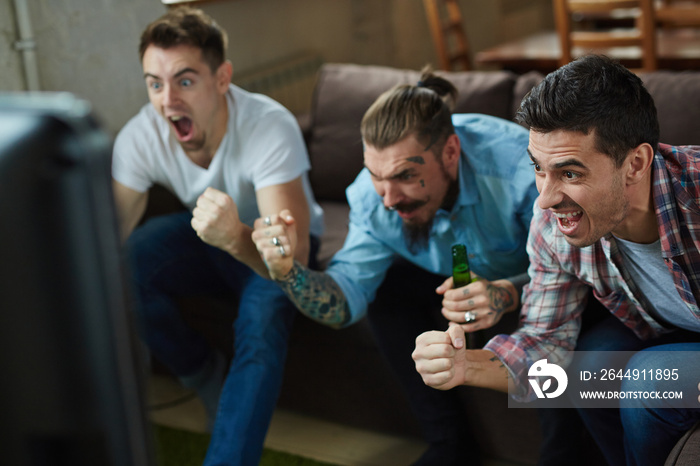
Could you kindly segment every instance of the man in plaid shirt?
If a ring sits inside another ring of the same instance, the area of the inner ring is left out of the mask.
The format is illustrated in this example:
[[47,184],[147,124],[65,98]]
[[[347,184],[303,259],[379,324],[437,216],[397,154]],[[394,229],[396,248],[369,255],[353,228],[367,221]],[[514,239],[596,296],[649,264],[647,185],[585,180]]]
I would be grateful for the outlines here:
[[[464,334],[460,326],[451,326],[447,332],[429,332],[418,337],[413,358],[425,384],[444,390],[462,384],[509,390],[521,401],[535,398],[528,380],[528,369],[540,358],[567,367],[574,351],[639,351],[628,363],[627,369],[678,368],[684,373],[676,388],[691,397],[687,409],[664,409],[643,399],[621,399],[621,409],[578,409],[582,418],[610,464],[661,465],[678,439],[700,419],[698,392],[700,373],[700,352],[700,313],[697,300],[700,295],[700,146],[674,147],[658,143],[659,127],[654,102],[637,76],[605,57],[588,55],[550,74],[523,101],[517,118],[530,128],[529,152],[540,192],[531,226],[528,244],[530,284],[523,291],[521,328],[512,335],[497,335],[481,350],[464,350]],[[591,293],[611,314],[581,336],[581,317]],[[655,390],[652,381],[644,389]],[[606,367],[599,359],[596,367]]]

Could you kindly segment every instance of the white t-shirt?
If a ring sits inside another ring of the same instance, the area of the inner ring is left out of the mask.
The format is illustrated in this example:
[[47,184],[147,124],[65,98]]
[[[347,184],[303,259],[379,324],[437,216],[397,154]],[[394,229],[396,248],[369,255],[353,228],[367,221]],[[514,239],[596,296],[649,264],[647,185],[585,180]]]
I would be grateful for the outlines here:
[[319,237],[323,232],[323,212],[314,199],[308,179],[309,161],[301,132],[294,117],[282,105],[263,95],[250,93],[231,84],[226,95],[229,113],[227,130],[208,168],[202,168],[189,159],[171,131],[169,124],[157,112],[149,102],[120,131],[114,143],[112,166],[112,177],[123,185],[139,192],[145,192],[154,184],[160,184],[175,194],[190,210],[194,209],[197,199],[208,186],[230,194],[237,205],[241,221],[250,226],[259,215],[255,191],[273,185],[286,183],[301,176],[311,216],[310,232]]

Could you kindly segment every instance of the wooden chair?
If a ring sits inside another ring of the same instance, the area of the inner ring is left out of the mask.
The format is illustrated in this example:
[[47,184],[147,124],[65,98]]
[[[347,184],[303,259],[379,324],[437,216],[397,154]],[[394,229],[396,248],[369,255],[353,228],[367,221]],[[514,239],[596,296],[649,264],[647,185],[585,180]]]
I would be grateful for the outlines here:
[[[572,61],[572,48],[577,47],[583,48],[587,52],[593,52],[614,47],[640,47],[643,71],[651,71],[657,69],[656,34],[652,0],[554,0],[554,13],[561,50],[560,66]],[[580,31],[574,30],[572,17],[575,15],[582,16],[597,14],[611,15],[624,9],[634,12],[636,19],[632,28],[622,29]],[[616,57],[607,50],[603,53]]]
[[471,70],[470,51],[467,38],[464,30],[461,12],[457,0],[424,0],[424,5],[433,40],[438,56],[441,68],[446,71],[457,70]]
[[700,1],[688,0],[657,0],[655,3],[655,9],[654,14],[657,27],[666,28],[678,28],[689,27],[700,28]]

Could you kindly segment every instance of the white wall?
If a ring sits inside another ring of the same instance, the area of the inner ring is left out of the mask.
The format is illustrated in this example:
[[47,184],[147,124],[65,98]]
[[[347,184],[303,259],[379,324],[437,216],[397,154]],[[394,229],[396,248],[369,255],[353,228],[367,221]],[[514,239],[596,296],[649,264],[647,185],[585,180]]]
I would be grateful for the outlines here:
[[[327,61],[382,65],[418,69],[428,62],[437,63],[421,0],[219,0],[202,3],[202,7],[227,29],[230,37],[229,56],[236,72],[244,72],[303,51],[318,51]],[[26,0],[29,5],[36,41],[42,89],[52,91],[69,91],[92,102],[96,113],[111,133],[115,133],[147,100],[137,50],[139,35],[146,25],[167,10],[158,0]],[[460,0],[472,52],[538,30],[552,28],[550,0]],[[22,66],[18,53],[11,47],[16,38],[12,0],[0,0],[0,90],[24,90]]]
[[[37,47],[36,51],[39,64],[39,76],[41,89],[47,91],[68,91],[91,102],[98,117],[111,133],[115,133],[138,109],[146,100],[145,88],[143,84],[137,50],[139,34],[149,22],[167,10],[158,0],[27,0]],[[14,23],[14,9],[12,0],[0,0],[0,25],[6,33],[0,39],[0,64],[11,64],[3,67],[0,90],[25,90],[23,81],[19,82],[12,76],[23,74],[19,53],[10,48],[17,35]]]
[[[327,61],[375,64],[408,68],[419,68],[429,62],[438,64],[424,11],[423,0],[220,0],[202,4],[202,8],[218,20],[231,36],[230,57],[238,70],[246,70],[301,50],[310,49],[320,51]],[[472,52],[544,29],[553,29],[551,0],[459,0]]]
[[14,16],[11,0],[0,0],[0,90],[19,91],[24,89],[24,81],[19,54],[14,51],[13,46],[14,41],[17,40],[15,29]]
[[201,8],[214,17],[227,30],[230,39],[229,54],[235,69],[245,71],[304,50],[318,51],[329,61],[363,63],[385,63],[391,54],[391,31],[387,31],[385,26],[390,24],[390,14],[393,0],[235,0],[203,3]]

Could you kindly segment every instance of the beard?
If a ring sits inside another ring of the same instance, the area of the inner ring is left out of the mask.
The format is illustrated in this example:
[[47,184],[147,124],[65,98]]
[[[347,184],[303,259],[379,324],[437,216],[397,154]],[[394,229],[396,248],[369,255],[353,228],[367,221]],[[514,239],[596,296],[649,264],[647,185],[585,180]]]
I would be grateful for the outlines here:
[[414,255],[427,248],[434,217],[433,215],[427,222],[414,224],[415,223],[403,223],[403,233],[407,248]]
[[[403,222],[403,230],[404,238],[408,250],[414,255],[421,251],[425,250],[428,246],[433,223],[435,216],[434,212],[427,221],[422,223],[415,223]],[[455,203],[459,193],[459,184],[457,179],[451,181],[445,172],[445,179],[448,180],[448,187],[440,206],[444,210],[450,211]]]

